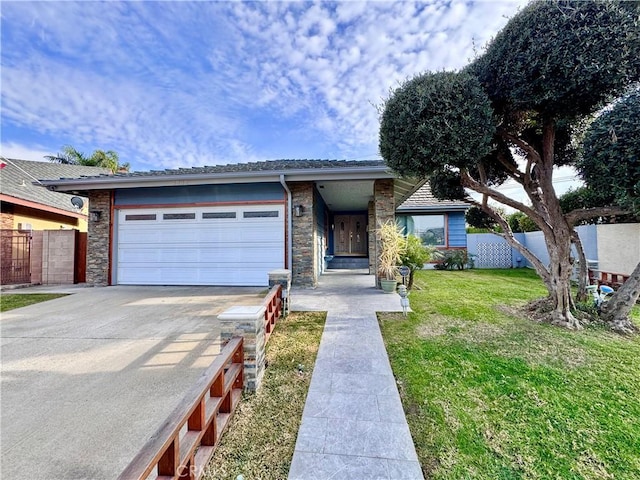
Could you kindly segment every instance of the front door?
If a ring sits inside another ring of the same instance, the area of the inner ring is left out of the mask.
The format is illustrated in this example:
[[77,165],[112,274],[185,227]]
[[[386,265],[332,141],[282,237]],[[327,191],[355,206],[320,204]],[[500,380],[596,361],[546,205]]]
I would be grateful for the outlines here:
[[336,215],[334,218],[334,255],[339,256],[366,256],[367,248],[366,215]]

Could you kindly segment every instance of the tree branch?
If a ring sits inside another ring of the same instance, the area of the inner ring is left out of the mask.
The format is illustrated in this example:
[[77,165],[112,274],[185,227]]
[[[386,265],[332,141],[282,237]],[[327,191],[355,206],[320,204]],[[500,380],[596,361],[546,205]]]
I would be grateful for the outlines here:
[[505,195],[479,182],[470,176],[468,172],[465,169],[461,174],[462,185],[484,195],[488,196],[503,204],[511,207],[524,213],[533,219],[537,225],[542,228],[544,227],[538,223],[540,222],[546,225],[545,219],[532,208]]
[[587,220],[598,217],[607,217],[617,215],[621,215],[630,213],[630,211],[619,207],[595,207],[593,208],[584,208],[576,209],[566,214],[565,217],[568,223],[573,226],[578,222],[583,220]]
[[540,162],[541,158],[538,152],[530,145],[522,139],[512,134],[501,128],[498,130],[498,134],[521,149],[526,152],[527,156],[531,158],[534,162]]
[[534,267],[549,290],[550,292],[552,288],[550,281],[550,273],[546,266],[526,247],[516,239],[510,226],[506,220],[495,210],[486,204],[482,204],[472,199],[470,203],[471,203],[477,206],[494,219],[502,229],[504,233],[494,232],[492,233],[505,239],[510,246],[514,248],[526,258]]
[[582,242],[577,232],[574,228],[571,233],[571,240],[575,247],[578,256],[579,268],[579,274],[578,291],[576,295],[576,301],[587,301],[586,286],[589,280],[588,275],[588,266]]

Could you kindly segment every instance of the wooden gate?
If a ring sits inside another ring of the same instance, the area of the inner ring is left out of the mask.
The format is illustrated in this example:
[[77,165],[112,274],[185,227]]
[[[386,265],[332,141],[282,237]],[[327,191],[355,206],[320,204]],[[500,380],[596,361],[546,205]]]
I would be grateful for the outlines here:
[[31,281],[30,258],[31,236],[30,232],[14,230],[1,230],[0,235],[1,261],[0,284],[4,285],[9,284],[27,284]]
[[74,283],[86,283],[86,270],[87,248],[87,233],[76,231],[75,251],[74,272]]

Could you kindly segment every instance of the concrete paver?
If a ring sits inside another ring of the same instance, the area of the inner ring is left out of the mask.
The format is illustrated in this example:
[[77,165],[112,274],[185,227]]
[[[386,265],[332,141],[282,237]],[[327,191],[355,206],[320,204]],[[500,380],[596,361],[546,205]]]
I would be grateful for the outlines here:
[[322,276],[318,288],[313,290],[295,289],[292,293],[292,310],[319,310],[328,312],[307,398],[289,475],[289,480],[342,479],[424,479],[401,403],[375,313],[382,311],[401,311],[400,296],[384,294],[375,287],[375,278],[362,272],[336,271]]
[[[0,476],[3,480],[22,479],[114,479],[119,474],[166,418],[219,352],[219,328],[216,315],[230,306],[260,304],[263,299],[260,288],[172,287],[124,287],[62,288],[69,296],[3,313],[0,319],[0,452]],[[61,290],[51,287],[40,287],[32,289],[21,289],[4,293],[28,293]]]

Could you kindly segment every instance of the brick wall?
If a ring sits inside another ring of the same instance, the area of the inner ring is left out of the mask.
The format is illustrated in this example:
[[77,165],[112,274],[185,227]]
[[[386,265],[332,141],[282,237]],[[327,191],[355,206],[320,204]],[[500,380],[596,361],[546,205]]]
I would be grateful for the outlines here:
[[[395,217],[395,206],[393,180],[391,179],[381,179],[374,182],[374,206],[375,228],[389,220],[393,220]],[[380,249],[380,243],[378,238],[376,235],[375,244],[375,253],[374,257],[375,263],[375,267],[374,271],[377,272],[378,258],[378,253]]]
[[32,237],[30,251],[30,258],[31,280],[32,284],[43,284],[43,249],[44,231],[34,231],[32,233]]
[[42,251],[42,284],[74,284],[74,278],[75,238],[75,230],[48,230],[43,232]]
[[292,216],[292,281],[294,285],[312,287],[316,287],[318,274],[315,259],[317,255],[316,248],[315,216],[313,197],[314,199],[314,184],[310,182],[300,182],[289,184],[292,195],[292,206],[302,205],[304,214],[300,217]]
[[108,285],[109,279],[109,257],[110,247],[109,242],[110,236],[111,214],[111,191],[91,191],[89,194],[89,211],[100,211],[100,218],[97,222],[89,219],[88,232],[86,283],[90,285]]
[[2,210],[0,213],[0,229],[5,230],[14,230],[14,218],[13,211],[10,205],[6,204],[2,204]]

